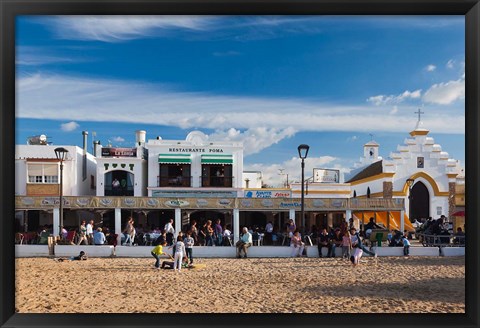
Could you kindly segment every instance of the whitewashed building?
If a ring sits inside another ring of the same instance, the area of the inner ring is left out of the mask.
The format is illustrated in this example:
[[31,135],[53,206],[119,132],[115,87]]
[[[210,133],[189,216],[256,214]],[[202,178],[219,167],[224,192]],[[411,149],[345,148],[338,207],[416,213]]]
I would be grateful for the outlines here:
[[[365,144],[363,148],[363,155],[350,173],[345,176],[345,183],[314,183],[311,179],[306,182],[305,198],[365,198],[404,199],[406,215],[412,220],[431,217],[438,218],[441,214],[450,217],[455,209],[456,185],[463,183],[464,173],[458,161],[450,158],[448,153],[442,150],[441,146],[435,143],[433,138],[429,136],[429,130],[424,127],[423,122],[419,119],[415,127],[410,133],[410,137],[406,138],[403,145],[398,145],[396,152],[391,152],[389,157],[384,159],[379,156],[380,145],[373,140]],[[293,183],[292,187],[293,197],[301,197],[301,183]],[[407,182],[411,182],[410,188]]]
[[[16,145],[15,158],[15,196],[26,196],[26,200],[30,197],[42,196],[48,202],[59,204],[60,188],[60,161],[56,158],[55,150],[58,146],[68,150],[63,166],[63,196],[92,195],[96,194],[96,161],[93,155],[86,151],[86,134],[84,130],[84,149],[76,146],[65,146],[42,144]],[[20,208],[16,208],[16,224],[27,229],[28,223],[27,216],[30,216],[30,224],[34,226],[41,226],[47,224],[52,224],[52,214],[54,222],[58,222],[59,216],[59,208],[55,207],[50,211],[41,211],[29,212]],[[75,225],[77,220],[72,216],[64,219]],[[54,234],[58,234],[59,225],[53,225]]]
[[136,138],[135,147],[130,148],[110,147],[104,147],[97,142],[95,145],[95,154],[97,162],[97,170],[96,174],[98,183],[96,191],[96,196],[146,196],[147,180],[147,166],[148,156],[145,147],[145,141],[146,133],[143,129],[136,131]]
[[211,142],[205,134],[199,131],[191,131],[184,140],[163,140],[159,137],[148,140],[146,147],[148,151],[148,196],[155,197],[240,197],[242,192],[243,156],[243,144],[239,142]]

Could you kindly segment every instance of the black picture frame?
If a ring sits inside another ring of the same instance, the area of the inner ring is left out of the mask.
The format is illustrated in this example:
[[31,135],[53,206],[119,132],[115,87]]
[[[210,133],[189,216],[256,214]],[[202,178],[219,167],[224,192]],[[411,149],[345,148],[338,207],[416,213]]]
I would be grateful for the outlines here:
[[478,0],[391,0],[245,0],[241,1],[235,0],[109,0],[99,1],[77,0],[25,0],[0,0],[1,44],[1,86],[0,90],[1,110],[0,193],[0,231],[1,235],[0,264],[0,327],[48,327],[71,326],[82,327],[133,326],[242,326],[246,327],[269,326],[308,326],[357,327],[394,325],[405,326],[478,327],[480,310],[478,277],[479,247],[479,237],[473,233],[468,238],[466,248],[466,314],[343,314],[339,315],[325,314],[312,315],[302,314],[220,314],[210,315],[198,313],[177,315],[171,314],[21,314],[15,313],[14,231],[14,207],[15,109],[15,16],[20,15],[47,15],[66,14],[73,15],[86,14],[90,15],[161,14],[209,14],[213,15],[228,14],[258,14],[295,15],[304,14],[337,15],[341,14],[356,15],[465,15],[466,29],[466,100],[466,209],[469,231],[479,231],[478,220],[480,156],[479,112],[480,106],[479,80],[480,36],[480,5]]

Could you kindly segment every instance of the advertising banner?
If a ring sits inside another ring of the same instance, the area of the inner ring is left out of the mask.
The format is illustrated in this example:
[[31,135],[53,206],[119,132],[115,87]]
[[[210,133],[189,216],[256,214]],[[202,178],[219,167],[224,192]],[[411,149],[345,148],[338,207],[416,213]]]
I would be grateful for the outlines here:
[[119,148],[107,147],[103,147],[101,153],[102,157],[136,157],[137,155],[137,149],[135,148]]
[[340,170],[329,169],[325,169],[315,168],[313,170],[313,180],[314,182],[325,183],[339,183]]

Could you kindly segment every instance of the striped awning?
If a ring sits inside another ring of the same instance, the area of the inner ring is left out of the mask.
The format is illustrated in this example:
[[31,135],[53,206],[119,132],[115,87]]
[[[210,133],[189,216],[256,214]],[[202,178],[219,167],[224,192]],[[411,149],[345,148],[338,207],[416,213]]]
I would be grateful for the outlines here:
[[191,162],[191,158],[190,154],[159,154],[159,158],[158,162],[160,163],[167,164],[190,164]]
[[231,155],[216,155],[218,154],[213,155],[209,154],[204,154],[206,155],[201,155],[201,163],[204,164],[233,164],[233,156]]

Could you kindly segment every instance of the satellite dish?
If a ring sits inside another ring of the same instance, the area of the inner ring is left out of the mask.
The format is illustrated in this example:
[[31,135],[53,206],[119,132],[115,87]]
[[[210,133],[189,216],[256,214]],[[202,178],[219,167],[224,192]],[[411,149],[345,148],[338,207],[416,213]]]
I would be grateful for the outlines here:
[[47,140],[47,136],[43,134],[41,135],[31,136],[27,138],[27,144],[30,145],[45,145],[49,144]]

